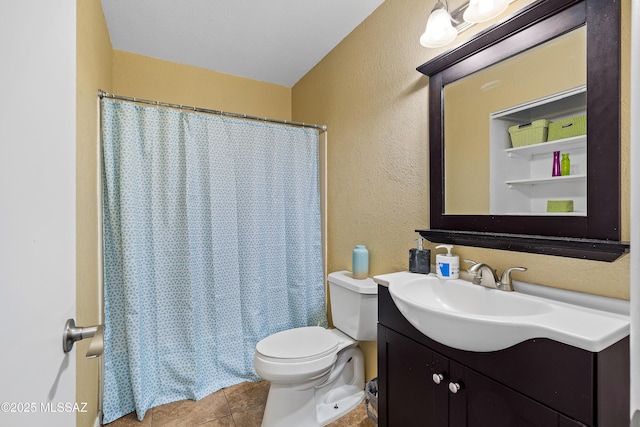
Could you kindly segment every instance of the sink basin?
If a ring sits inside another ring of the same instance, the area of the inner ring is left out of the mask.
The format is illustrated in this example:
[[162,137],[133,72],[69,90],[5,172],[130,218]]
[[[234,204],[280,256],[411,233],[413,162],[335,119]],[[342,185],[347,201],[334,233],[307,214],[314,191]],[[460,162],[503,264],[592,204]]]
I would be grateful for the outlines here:
[[405,318],[417,329],[428,337],[448,346],[462,350],[487,352],[504,349],[529,339],[548,338],[594,352],[601,351],[629,334],[629,317],[624,315],[526,294],[489,289],[463,280],[443,280],[434,275],[424,275],[405,272],[400,272],[373,277],[377,283],[388,286],[392,299]]

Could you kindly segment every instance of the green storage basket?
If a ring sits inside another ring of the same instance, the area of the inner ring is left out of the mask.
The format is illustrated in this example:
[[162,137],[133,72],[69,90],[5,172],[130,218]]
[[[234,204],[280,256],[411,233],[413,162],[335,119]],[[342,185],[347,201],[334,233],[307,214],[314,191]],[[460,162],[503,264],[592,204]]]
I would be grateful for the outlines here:
[[575,117],[555,122],[549,123],[548,136],[549,141],[568,138],[586,134],[586,115],[585,115]]
[[511,138],[512,146],[515,148],[539,143],[546,142],[549,124],[549,121],[545,119],[539,119],[541,120],[536,120],[530,123],[512,126],[508,130]]
[[574,210],[573,204],[573,200],[547,200],[547,212],[573,212]]

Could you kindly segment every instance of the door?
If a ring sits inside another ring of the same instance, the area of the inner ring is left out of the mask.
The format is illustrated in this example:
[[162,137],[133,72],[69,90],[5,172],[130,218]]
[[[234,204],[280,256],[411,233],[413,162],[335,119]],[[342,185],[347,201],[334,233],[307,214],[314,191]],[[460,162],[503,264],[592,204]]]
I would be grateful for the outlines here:
[[[402,427],[421,426],[442,427],[448,425],[447,416],[448,412],[447,408],[448,360],[442,357],[425,347],[399,334],[387,329],[386,334],[386,414],[389,427],[402,426]],[[442,376],[434,382],[434,374]]]
[[76,206],[75,175],[76,19],[75,0],[30,0],[23,1],[0,2],[0,95],[0,330],[2,342],[0,346],[0,426],[34,426],[63,427],[75,426],[76,413],[82,410],[82,402],[75,402],[75,352],[65,354],[62,350],[62,333],[66,319],[75,317],[75,224]]
[[[561,415],[549,408],[470,369],[451,361],[452,380],[460,384],[461,388],[457,393],[452,393],[450,399],[451,403],[450,426],[479,427],[491,426],[496,427],[550,427],[560,425]],[[580,425],[578,424],[570,424],[568,419],[564,419],[562,425]],[[460,406],[455,402],[460,402]]]

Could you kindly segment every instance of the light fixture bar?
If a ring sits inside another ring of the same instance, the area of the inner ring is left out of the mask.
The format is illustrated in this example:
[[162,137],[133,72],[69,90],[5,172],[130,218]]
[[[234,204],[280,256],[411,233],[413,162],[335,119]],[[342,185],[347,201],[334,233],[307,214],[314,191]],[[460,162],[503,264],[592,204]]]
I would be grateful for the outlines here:
[[474,25],[474,24],[464,21],[463,16],[464,12],[468,7],[470,3],[466,2],[454,10],[450,10],[450,13],[453,27],[457,30],[459,34]]
[[[503,13],[507,6],[515,0],[457,0],[438,0],[433,8],[429,17],[429,21],[433,21],[432,24],[427,23],[425,31],[420,38],[420,43],[425,47],[432,48],[436,48],[444,46],[456,40],[452,35],[455,31],[456,36],[478,23],[487,21],[493,19]],[[452,3],[456,3],[457,7],[453,10],[448,6]],[[447,19],[444,18],[445,12],[448,14]]]

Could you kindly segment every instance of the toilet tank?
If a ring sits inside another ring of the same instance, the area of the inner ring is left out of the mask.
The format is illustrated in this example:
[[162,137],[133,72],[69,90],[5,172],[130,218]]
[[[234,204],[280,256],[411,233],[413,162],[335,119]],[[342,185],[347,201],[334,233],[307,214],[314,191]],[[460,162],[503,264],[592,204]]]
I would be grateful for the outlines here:
[[377,339],[377,284],[370,278],[360,280],[354,279],[350,271],[341,271],[328,274],[328,279],[330,291],[331,311],[334,326],[354,339],[361,341],[373,341]]

